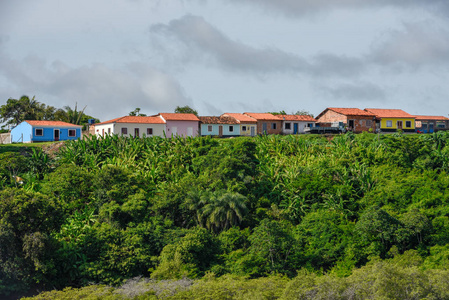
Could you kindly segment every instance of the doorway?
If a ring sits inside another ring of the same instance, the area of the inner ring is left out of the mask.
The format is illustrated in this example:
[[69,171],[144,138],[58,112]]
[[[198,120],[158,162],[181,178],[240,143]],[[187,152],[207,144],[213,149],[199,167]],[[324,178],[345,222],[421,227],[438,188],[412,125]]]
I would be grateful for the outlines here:
[[54,129],[54,141],[59,141],[60,137],[60,130],[58,129]]

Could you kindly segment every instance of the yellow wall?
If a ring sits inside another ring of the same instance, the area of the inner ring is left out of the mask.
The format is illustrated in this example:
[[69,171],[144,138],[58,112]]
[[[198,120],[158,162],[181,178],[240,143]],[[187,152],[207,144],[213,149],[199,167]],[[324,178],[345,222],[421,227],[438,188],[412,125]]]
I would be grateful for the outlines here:
[[[415,121],[414,119],[404,118],[384,118],[382,119],[381,120],[381,129],[397,129],[397,121],[402,121],[402,129],[415,129]],[[392,127],[387,127],[387,121],[392,121]],[[406,127],[406,121],[410,121],[411,123],[411,127]]]
[[[256,124],[242,124],[240,127],[240,135],[243,136],[251,136],[251,127],[254,127],[254,134],[257,135],[257,128]],[[243,131],[242,128],[244,126],[246,126],[247,131]]]

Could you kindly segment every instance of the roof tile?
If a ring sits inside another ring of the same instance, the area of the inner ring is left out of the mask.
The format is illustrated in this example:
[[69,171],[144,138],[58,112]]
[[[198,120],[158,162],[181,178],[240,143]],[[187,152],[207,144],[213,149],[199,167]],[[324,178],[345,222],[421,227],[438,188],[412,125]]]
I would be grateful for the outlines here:
[[55,126],[74,127],[83,127],[80,125],[76,125],[71,123],[60,121],[54,121],[36,120],[26,120],[24,121],[33,126]]
[[364,110],[374,114],[379,118],[410,118],[414,119],[415,117],[400,109],[381,109],[367,108]]
[[129,123],[150,124],[165,124],[164,120],[162,118],[154,116],[123,116],[125,117],[121,117],[95,124],[93,125],[98,125],[114,123]]
[[160,113],[156,116],[162,116],[165,120],[172,121],[199,121],[198,117],[194,114],[188,113]]

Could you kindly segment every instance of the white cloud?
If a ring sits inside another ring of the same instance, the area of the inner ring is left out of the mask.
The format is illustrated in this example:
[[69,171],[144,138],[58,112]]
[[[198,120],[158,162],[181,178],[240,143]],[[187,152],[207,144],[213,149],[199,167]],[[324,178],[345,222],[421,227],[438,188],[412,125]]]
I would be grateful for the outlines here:
[[[353,76],[360,72],[363,66],[358,59],[330,54],[321,54],[312,58],[310,63],[304,58],[293,53],[289,53],[276,48],[257,48],[232,39],[207,22],[203,17],[187,15],[179,19],[172,20],[168,25],[162,24],[152,25],[151,30],[152,34],[165,35],[172,43],[174,38],[185,47],[185,53],[189,53],[190,61],[200,62],[230,71],[252,73],[259,77],[267,73],[302,73],[315,76]],[[174,53],[166,52],[166,55],[179,55],[179,49]],[[186,60],[180,57],[180,63],[186,63]]]
[[144,64],[129,64],[121,68],[111,68],[103,64],[96,64],[76,68],[72,68],[61,62],[55,62],[48,66],[45,61],[35,57],[28,57],[21,61],[9,59],[4,56],[0,59],[0,80],[16,88],[5,91],[10,93],[16,91],[15,95],[0,93],[3,99],[18,97],[23,94],[37,95],[38,101],[61,108],[66,105],[73,106],[77,102],[79,106],[87,105],[86,113],[102,119],[109,119],[126,114],[139,106],[143,113],[149,114],[164,111],[173,111],[177,105],[191,105],[192,101],[187,97],[179,83],[169,75]]

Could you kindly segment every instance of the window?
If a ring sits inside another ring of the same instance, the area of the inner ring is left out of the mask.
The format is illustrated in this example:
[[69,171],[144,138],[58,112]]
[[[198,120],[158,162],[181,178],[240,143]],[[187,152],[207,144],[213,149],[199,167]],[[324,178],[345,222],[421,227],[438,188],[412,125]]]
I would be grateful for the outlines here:
[[390,120],[386,121],[386,127],[392,127],[392,122],[393,121]]
[[272,123],[271,125],[271,129],[274,130],[278,129],[277,128],[277,124],[276,123]]
[[108,128],[108,133],[110,136],[111,132],[111,128]]
[[213,126],[212,125],[208,125],[208,132],[212,132],[213,128]]
[[229,132],[233,132],[234,130],[234,129],[233,125],[230,125],[229,128]]
[[372,121],[370,120],[366,120],[366,127],[372,127]]
[[43,129],[41,128],[36,128],[35,131],[35,136],[43,136]]
[[127,128],[121,128],[121,134],[124,135],[128,134]]
[[147,135],[153,135],[153,128],[147,128]]
[[405,124],[406,129],[407,128],[411,128],[411,121],[406,121]]
[[242,126],[242,131],[247,131],[247,127],[246,126]]
[[71,137],[75,137],[76,135],[76,130],[74,129],[69,129],[68,132],[68,136]]
[[285,123],[285,128],[286,130],[290,130],[291,128],[291,123],[287,122],[289,123]]
[[437,121],[436,123],[436,127],[439,128],[445,128],[445,123],[442,121]]
[[307,127],[314,127],[314,123],[309,123],[308,122]]

